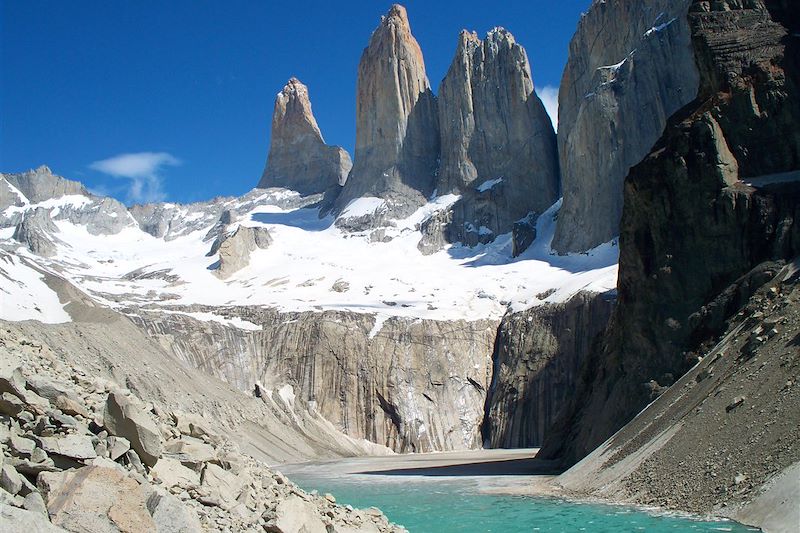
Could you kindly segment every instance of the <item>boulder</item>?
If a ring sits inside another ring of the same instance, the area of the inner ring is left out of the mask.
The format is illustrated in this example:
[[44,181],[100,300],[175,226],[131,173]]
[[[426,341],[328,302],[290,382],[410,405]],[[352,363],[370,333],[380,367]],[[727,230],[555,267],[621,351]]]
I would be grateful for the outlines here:
[[234,503],[241,493],[242,490],[248,480],[242,475],[233,474],[214,464],[209,464],[203,469],[202,480],[202,487],[210,491],[212,495],[228,503]]
[[157,463],[150,472],[154,478],[159,480],[167,487],[179,487],[185,489],[196,487],[200,485],[200,475],[193,470],[182,465],[180,461],[167,457],[163,457]]
[[49,519],[47,508],[41,495],[38,491],[31,491],[25,497],[23,507],[27,510],[41,515]]
[[89,418],[90,414],[83,405],[82,400],[73,389],[63,384],[35,376],[28,380],[26,386],[38,395],[50,401],[56,408],[69,415],[79,415]]
[[21,509],[0,503],[0,530],[9,532],[42,533],[64,533],[65,530],[52,524],[47,518],[36,511]]
[[68,436],[50,437],[38,437],[38,445],[46,452],[50,454],[55,454],[78,460],[87,460],[94,459],[97,455],[91,440],[88,436],[80,435],[66,435]]
[[110,459],[115,461],[124,455],[131,448],[130,443],[127,439],[117,436],[109,436],[107,439],[107,448]]
[[13,495],[19,493],[23,486],[23,482],[22,478],[11,464],[4,464],[0,470],[0,488]]
[[146,505],[155,523],[155,533],[195,533],[203,529],[194,511],[172,495],[162,489],[155,488],[147,498]]
[[180,438],[170,441],[165,444],[164,453],[184,463],[195,463],[197,464],[216,460],[217,456],[215,449],[210,445],[197,438],[185,436]]
[[103,416],[104,425],[112,435],[123,437],[129,441],[133,449],[144,464],[151,467],[155,465],[162,451],[161,437],[158,427],[149,416],[120,392],[113,392],[108,395]]
[[88,466],[77,470],[55,473],[42,473],[38,478],[37,482],[46,502],[52,523],[71,531],[91,533],[104,533],[115,531],[130,533],[148,533],[155,530],[155,524],[146,507],[143,493],[138,483],[124,473],[114,469],[92,466]]
[[264,530],[269,533],[285,533],[298,532],[302,531],[308,533],[326,533],[327,530],[316,508],[310,503],[302,499],[296,495],[292,494],[287,498],[279,503],[264,527]]
[[0,396],[0,414],[15,416],[22,412],[25,408],[25,404],[16,396],[8,392],[3,392]]
[[19,367],[13,365],[7,362],[0,363],[0,394],[5,393],[10,393],[18,397],[22,397],[24,391],[26,386],[26,381]]

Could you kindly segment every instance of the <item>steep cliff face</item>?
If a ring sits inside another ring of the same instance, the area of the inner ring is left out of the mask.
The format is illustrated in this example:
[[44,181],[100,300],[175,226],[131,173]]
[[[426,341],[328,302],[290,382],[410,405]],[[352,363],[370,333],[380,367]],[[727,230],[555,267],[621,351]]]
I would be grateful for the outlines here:
[[[447,239],[451,242],[475,243],[511,231],[514,222],[532,213],[540,214],[554,203],[558,196],[559,182],[555,132],[542,103],[534,91],[527,54],[508,31],[496,27],[481,41],[476,34],[463,31],[460,35],[455,57],[439,89],[438,109],[441,132],[441,161],[437,187],[439,194],[457,194],[463,197],[453,208],[453,218],[447,230]],[[485,228],[491,231],[478,232],[478,228]]]
[[[252,307],[215,309],[249,325],[246,329],[213,322],[203,322],[186,315],[137,311],[136,322],[183,361],[247,391],[252,390],[255,384],[266,390],[283,390],[289,384],[291,395],[313,405],[314,409],[349,436],[383,444],[399,452],[470,449],[481,445],[480,429],[492,368],[492,355],[497,325],[497,321],[441,321],[389,318],[384,322],[371,315],[345,312],[285,313]],[[202,312],[200,307],[184,311]]]
[[324,193],[329,188],[343,185],[352,166],[349,154],[342,147],[326,145],[312,111],[307,87],[295,78],[291,78],[280,93],[276,96],[272,121],[270,148],[266,167],[258,186],[259,188],[278,187],[288,188],[304,194]]
[[363,52],[359,66],[357,88],[356,148],[353,167],[336,205],[340,212],[354,199],[367,196],[383,198],[388,201],[391,214],[409,214],[433,192],[439,151],[439,130],[435,99],[427,78],[421,49],[412,34],[405,7],[393,5],[372,35],[368,46]]
[[572,394],[582,365],[599,335],[604,332],[614,305],[614,295],[581,292],[563,304],[547,304],[504,317],[498,330],[492,384],[487,401],[484,429],[484,445],[493,448],[528,448],[540,446],[560,409],[564,407]]
[[[645,160],[631,170],[625,185],[625,205],[620,242],[619,303],[602,348],[592,353],[574,403],[542,450],[542,457],[560,456],[570,463],[588,454],[697,362],[696,353],[723,332],[726,319],[737,312],[743,298],[718,298],[725,288],[763,261],[790,259],[800,252],[800,133],[796,127],[800,116],[796,27],[800,6],[779,1],[710,3],[693,2],[689,16],[695,53],[704,75],[699,98],[671,119],[664,135]],[[769,277],[755,277],[750,284],[754,290]]]
[[690,0],[652,0],[645,2],[634,0],[595,0],[589,10],[582,18],[570,45],[569,58],[560,87],[558,144],[564,202],[553,247],[561,253],[584,251],[618,236],[623,199],[623,181],[631,166],[641,161],[661,135],[668,118],[677,110],[696,98],[699,78],[691,48],[689,27],[686,15]]

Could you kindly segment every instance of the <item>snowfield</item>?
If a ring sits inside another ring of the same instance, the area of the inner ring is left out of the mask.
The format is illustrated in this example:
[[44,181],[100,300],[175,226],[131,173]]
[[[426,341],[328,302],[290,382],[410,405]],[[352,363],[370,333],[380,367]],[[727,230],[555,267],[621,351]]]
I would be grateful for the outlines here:
[[[537,220],[537,240],[521,257],[512,258],[511,234],[500,235],[491,244],[470,248],[456,244],[427,257],[417,249],[421,236],[417,226],[437,211],[450,207],[459,197],[450,195],[436,198],[406,219],[398,220],[385,230],[390,242],[372,242],[368,233],[348,233],[337,228],[332,217],[320,218],[317,208],[284,209],[264,202],[239,216],[238,225],[267,227],[274,241],[268,248],[252,251],[249,265],[224,281],[212,273],[219,257],[207,255],[212,242],[204,239],[212,224],[169,241],[151,236],[132,225],[115,235],[92,235],[83,227],[64,220],[56,220],[58,253],[52,258],[39,258],[11,239],[9,231],[0,235],[4,249],[15,248],[10,261],[0,262],[0,318],[11,320],[30,318],[50,322],[70,320],[54,295],[34,269],[24,266],[22,259],[67,279],[98,301],[115,308],[161,306],[167,309],[194,304],[210,306],[243,305],[265,306],[286,311],[346,310],[377,315],[376,328],[389,316],[447,320],[497,318],[509,310],[518,311],[546,302],[562,302],[581,290],[608,291],[616,286],[618,253],[616,243],[607,243],[585,254],[557,256],[550,249],[560,202],[553,206]],[[382,200],[367,198],[350,205],[345,216],[359,216],[380,210]],[[211,313],[194,313],[195,319],[223,321],[228,320]],[[251,330],[256,325],[231,323]]]

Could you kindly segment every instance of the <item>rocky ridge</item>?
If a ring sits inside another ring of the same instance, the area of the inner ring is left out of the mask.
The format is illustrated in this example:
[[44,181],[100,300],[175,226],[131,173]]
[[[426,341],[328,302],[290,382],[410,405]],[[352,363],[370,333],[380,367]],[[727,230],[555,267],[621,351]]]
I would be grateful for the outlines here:
[[141,401],[132,390],[86,372],[80,367],[67,367],[45,346],[31,341],[8,328],[2,334],[3,367],[0,371],[0,443],[0,512],[5,526],[15,530],[70,531],[188,532],[193,531],[401,531],[376,510],[360,511],[334,504],[334,497],[306,493],[267,466],[241,453],[236,444],[212,429],[207,418],[175,410],[169,411],[158,403]]
[[558,145],[563,195],[563,207],[553,246],[560,253],[585,251],[618,236],[623,206],[623,182],[630,168],[644,158],[661,135],[670,116],[696,97],[699,83],[699,75],[692,50],[687,12],[691,0],[655,0],[644,2],[633,0],[595,0],[581,19],[570,45],[568,60],[559,90],[559,120]]
[[[135,222],[124,205],[113,198],[93,195],[79,182],[66,179],[56,175],[46,166],[41,166],[36,169],[21,173],[12,173],[0,174],[0,226],[5,227],[23,225],[25,214],[38,208],[46,210],[55,221],[63,220],[84,226],[91,235],[117,234]],[[19,232],[28,233],[30,229],[20,228]],[[37,234],[44,239],[41,227]],[[34,221],[30,221],[24,225],[28,226]]]
[[273,112],[269,154],[265,170],[257,188],[281,187],[296,191],[303,195],[323,193],[332,188],[344,185],[352,165],[349,154],[342,147],[326,145],[312,111],[307,87],[295,78],[291,78],[276,98]]
[[514,221],[541,214],[557,200],[559,189],[558,167],[555,132],[539,97],[535,93],[526,51],[506,29],[494,28],[482,41],[475,33],[461,32],[453,61],[439,88],[438,106],[441,142],[441,156],[437,186],[438,194],[456,194],[462,197],[452,208],[452,218],[444,230],[446,242],[462,242],[472,246],[511,231]]

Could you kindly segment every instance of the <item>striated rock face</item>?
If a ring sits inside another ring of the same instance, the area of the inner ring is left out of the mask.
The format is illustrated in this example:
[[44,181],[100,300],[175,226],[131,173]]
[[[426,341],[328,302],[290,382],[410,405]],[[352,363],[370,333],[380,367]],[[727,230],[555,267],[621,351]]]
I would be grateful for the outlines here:
[[363,52],[359,66],[357,89],[356,147],[353,167],[336,205],[336,210],[340,212],[354,199],[366,196],[383,198],[389,201],[392,212],[399,215],[410,213],[433,192],[439,152],[439,130],[435,99],[427,78],[421,49],[412,35],[405,7],[393,5],[372,35],[368,46]]
[[494,448],[531,448],[541,446],[548,429],[573,393],[582,363],[586,360],[594,343],[606,327],[614,306],[614,295],[581,292],[563,304],[549,304],[506,316],[498,329],[492,386],[487,401],[484,428],[484,446]]
[[[698,354],[724,330],[726,320],[738,311],[742,298],[724,292],[729,285],[764,261],[789,260],[800,253],[800,134],[796,126],[800,117],[800,70],[797,38],[800,4],[776,1],[749,3],[743,8],[739,2],[693,2],[690,17],[694,49],[704,74],[699,98],[671,119],[664,135],[645,160],[631,170],[625,185],[625,205],[620,242],[619,303],[603,345],[591,355],[574,402],[541,452],[543,457],[561,456],[567,462],[574,463],[605,440],[696,363]],[[753,290],[770,278],[766,273],[753,275],[747,285]]]
[[329,188],[343,185],[352,166],[349,154],[342,147],[326,145],[312,111],[307,87],[295,78],[291,78],[276,98],[273,112],[270,147],[266,168],[258,185],[259,188],[280,187],[295,190],[305,195],[325,192]]
[[219,264],[215,274],[224,280],[248,265],[250,260],[250,255],[254,250],[267,248],[272,243],[272,239],[267,228],[259,227],[248,227],[240,226],[231,233],[221,236],[214,244],[219,255]]
[[[475,33],[463,31],[460,35],[455,57],[439,89],[438,109],[441,132],[441,162],[437,186],[438,194],[459,194],[463,199],[453,207],[453,220],[447,231],[449,242],[466,242],[492,240],[496,235],[510,231],[514,222],[532,213],[540,214],[557,200],[559,189],[558,163],[555,132],[541,101],[535,93],[526,51],[507,30],[495,28],[481,41]],[[482,237],[470,228],[487,228]]]
[[29,211],[25,214],[23,220],[16,227],[13,235],[13,239],[26,245],[30,251],[36,254],[47,257],[54,255],[56,250],[52,238],[52,234],[58,232],[58,229],[53,222],[47,209],[39,207],[32,211]]
[[277,398],[288,384],[293,401],[312,402],[318,412],[349,436],[383,444],[399,452],[470,449],[481,446],[481,427],[487,390],[491,379],[493,349],[497,325],[495,321],[440,321],[390,318],[383,322],[373,316],[349,312],[285,313],[253,307],[225,309],[230,315],[262,326],[262,331],[250,331],[213,322],[200,322],[186,315],[143,313],[133,320],[186,363],[249,391],[257,383],[272,391],[271,397]]
[[553,244],[554,249],[562,253],[584,251],[618,236],[623,202],[623,181],[630,167],[641,161],[661,135],[668,118],[676,111],[693,100],[697,93],[699,78],[691,47],[689,27],[686,15],[690,0],[595,0],[589,10],[582,18],[570,45],[569,58],[560,86],[558,144],[564,202]]

